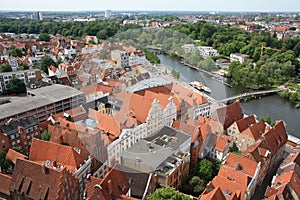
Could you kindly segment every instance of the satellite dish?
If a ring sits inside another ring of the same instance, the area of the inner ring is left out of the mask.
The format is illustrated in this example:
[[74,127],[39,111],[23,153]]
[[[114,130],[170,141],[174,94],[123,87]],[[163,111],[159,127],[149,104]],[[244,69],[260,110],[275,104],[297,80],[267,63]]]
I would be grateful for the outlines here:
[[51,161],[50,160],[46,160],[45,165],[47,167],[49,167],[51,165]]

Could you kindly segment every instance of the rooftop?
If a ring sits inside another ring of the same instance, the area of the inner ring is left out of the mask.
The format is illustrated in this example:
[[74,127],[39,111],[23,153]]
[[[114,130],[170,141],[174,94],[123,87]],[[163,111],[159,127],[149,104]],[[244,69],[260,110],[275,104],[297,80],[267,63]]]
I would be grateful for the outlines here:
[[134,85],[128,88],[127,87],[127,91],[132,92],[134,92],[150,88],[169,84],[171,83],[162,78],[151,78],[149,79],[148,79],[141,81]]
[[174,150],[176,150],[184,143],[191,138],[191,136],[187,134],[167,126],[164,126],[164,127],[155,133],[151,134],[149,137],[145,138],[146,141],[151,142],[158,145],[162,146],[166,148],[170,148]]
[[138,142],[122,153],[121,157],[126,158],[130,160],[136,160],[136,162],[142,163],[149,166],[153,169],[153,171],[157,169],[159,165],[165,161],[168,157],[172,155],[172,150],[164,148],[161,146],[154,144],[152,144],[143,139]]
[[8,103],[0,105],[0,107],[1,119],[10,118],[8,117],[12,116],[41,107],[66,99],[78,96],[79,95],[83,95],[83,93],[79,91],[74,88],[67,86],[55,84],[56,85],[52,85],[37,89],[29,91],[27,92],[35,96],[29,97],[11,98],[11,103]]

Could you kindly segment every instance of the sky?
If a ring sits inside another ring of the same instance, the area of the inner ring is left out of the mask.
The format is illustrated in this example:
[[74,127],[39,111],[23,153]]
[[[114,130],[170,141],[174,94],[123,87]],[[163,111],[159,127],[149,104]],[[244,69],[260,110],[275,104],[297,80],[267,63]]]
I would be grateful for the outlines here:
[[168,10],[193,11],[264,11],[269,12],[273,11],[296,12],[300,11],[300,0],[48,0],[2,0],[0,6],[0,10],[37,11],[87,11],[98,10],[100,11],[108,9],[115,10]]

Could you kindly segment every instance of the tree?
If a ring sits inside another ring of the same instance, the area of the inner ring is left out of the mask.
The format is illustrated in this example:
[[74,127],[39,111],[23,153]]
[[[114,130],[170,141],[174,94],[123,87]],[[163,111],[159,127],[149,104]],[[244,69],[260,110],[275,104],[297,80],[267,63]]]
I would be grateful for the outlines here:
[[41,139],[46,141],[50,141],[51,136],[51,132],[47,130],[45,131],[41,134]]
[[196,170],[198,171],[196,173],[201,179],[206,180],[211,180],[213,176],[213,163],[210,161],[206,159],[202,159],[198,165]]
[[12,67],[11,69],[10,65],[6,64],[2,64],[1,66],[0,64],[0,73],[7,72],[11,72],[12,71]]
[[4,151],[0,150],[0,172],[9,173],[11,174],[12,172],[13,163],[10,160],[6,159],[6,153]]
[[49,42],[51,38],[47,33],[41,33],[39,36],[39,40],[42,41]]
[[195,196],[199,196],[204,190],[206,185],[204,180],[201,179],[197,176],[193,176],[191,180],[190,179],[189,183],[192,187],[193,189],[193,193],[197,195]]
[[5,93],[8,94],[13,94],[26,93],[26,88],[25,83],[21,80],[15,77],[14,77],[10,80],[9,81],[7,85],[7,90],[5,90]]
[[22,50],[21,49],[14,47],[16,46],[11,46],[8,51],[8,55],[14,57],[22,57],[23,53],[22,55]]
[[263,117],[259,118],[259,121],[264,122],[270,125],[270,126],[274,126],[275,124],[276,123],[272,121],[270,116],[265,116],[267,117]]
[[51,65],[55,66],[56,67],[57,67],[57,63],[51,58],[49,56],[45,56],[43,57],[42,57],[39,66],[40,64],[40,69],[46,73],[48,74],[48,67]]
[[156,191],[150,195],[147,199],[150,200],[189,200],[192,199],[188,196],[187,196],[182,193],[176,192],[176,190],[174,188],[170,187],[164,187],[166,188],[162,188],[156,189]]

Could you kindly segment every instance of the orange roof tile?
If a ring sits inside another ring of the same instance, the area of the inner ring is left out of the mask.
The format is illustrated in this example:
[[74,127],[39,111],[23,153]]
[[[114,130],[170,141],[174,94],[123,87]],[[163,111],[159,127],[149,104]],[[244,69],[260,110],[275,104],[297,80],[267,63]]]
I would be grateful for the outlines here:
[[49,142],[33,138],[32,140],[32,144],[30,149],[30,153],[29,160],[37,162],[41,164],[45,164],[46,160],[49,160],[51,165],[53,165],[54,160],[55,161],[57,165],[65,166],[66,168],[72,172],[76,172],[76,169],[80,168],[80,164],[84,163],[84,158],[73,149],[72,147],[58,144],[53,142]]
[[28,158],[27,156],[20,153],[12,149],[9,149],[8,154],[7,152],[6,159],[12,160],[11,161],[15,164],[16,164],[16,160],[19,159],[28,159]]
[[213,189],[213,190],[209,192],[206,191],[205,195],[204,192],[201,196],[200,200],[226,200],[226,199],[221,190],[220,187],[217,187]]
[[0,194],[2,193],[8,195],[9,197],[10,193],[9,186],[11,182],[11,176],[1,173],[0,174]]
[[112,137],[113,140],[120,136],[121,131],[120,126],[115,120],[114,117],[107,115],[92,109],[89,109],[88,117],[89,115],[89,117],[98,121],[98,123],[97,127],[101,130],[102,130],[107,134]]
[[237,182],[243,185],[248,185],[251,180],[251,178],[247,175],[241,172],[242,171],[237,171],[233,169],[229,168],[228,167],[224,165],[223,167],[222,165],[218,173],[218,176],[220,176],[224,178],[226,178],[231,181]]
[[292,188],[293,191],[299,198],[300,194],[300,179],[296,173],[292,171],[287,173],[286,173],[276,177],[273,183],[271,188],[268,188],[267,193],[266,191],[266,196],[269,197],[274,195],[275,192],[275,190],[277,195],[281,195],[283,194],[287,187]]
[[258,164],[255,162],[238,155],[231,153],[229,153],[227,158],[224,164],[225,165],[230,168],[233,169],[240,171],[251,177],[255,176],[254,175]]
[[217,151],[224,152],[226,149],[226,147],[229,148],[228,144],[231,142],[232,138],[229,136],[223,134],[219,134],[217,137],[217,139],[216,143],[215,148]]

